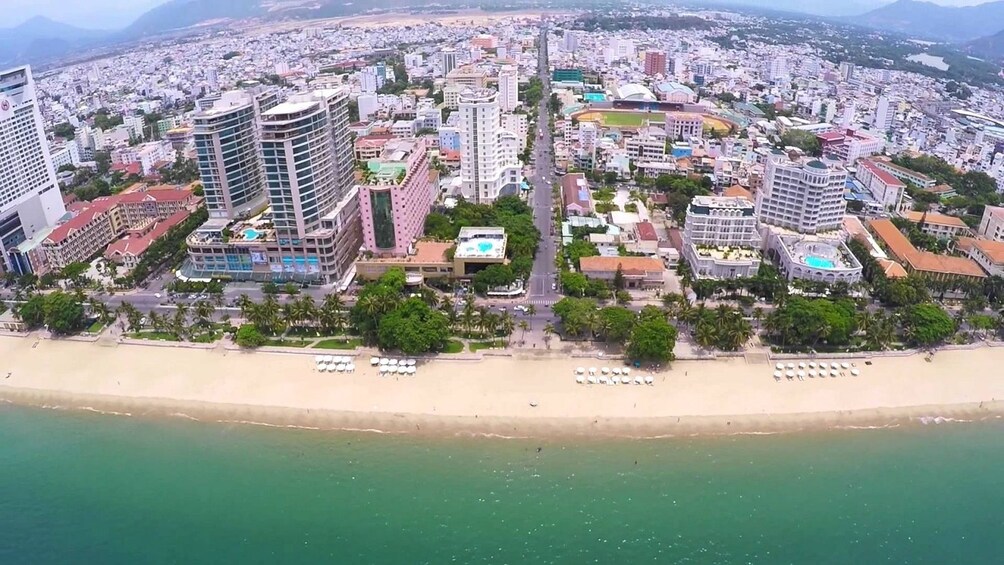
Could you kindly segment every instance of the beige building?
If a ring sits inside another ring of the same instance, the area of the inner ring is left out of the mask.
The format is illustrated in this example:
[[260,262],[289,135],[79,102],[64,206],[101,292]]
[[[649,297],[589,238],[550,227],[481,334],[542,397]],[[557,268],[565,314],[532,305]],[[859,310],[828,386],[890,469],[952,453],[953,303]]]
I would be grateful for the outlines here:
[[610,257],[594,256],[580,258],[580,271],[588,277],[613,282],[619,267],[624,278],[625,287],[635,289],[648,289],[661,288],[664,284],[664,264],[659,258],[630,256],[626,257]]

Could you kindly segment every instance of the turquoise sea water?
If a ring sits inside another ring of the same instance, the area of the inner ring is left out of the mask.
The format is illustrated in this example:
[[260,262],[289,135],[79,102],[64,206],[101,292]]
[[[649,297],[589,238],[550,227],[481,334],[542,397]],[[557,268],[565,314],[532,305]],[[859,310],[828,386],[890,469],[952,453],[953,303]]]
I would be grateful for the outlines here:
[[806,434],[607,441],[431,438],[264,428],[172,420],[154,420],[0,406],[0,563],[646,563],[969,564],[1000,563],[1004,544],[1004,423],[945,424],[893,430],[841,431]]

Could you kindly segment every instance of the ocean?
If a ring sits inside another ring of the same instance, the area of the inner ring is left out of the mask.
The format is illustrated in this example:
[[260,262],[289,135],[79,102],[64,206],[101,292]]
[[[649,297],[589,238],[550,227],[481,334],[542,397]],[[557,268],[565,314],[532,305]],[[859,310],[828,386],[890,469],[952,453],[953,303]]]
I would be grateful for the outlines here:
[[1004,423],[943,423],[897,429],[829,431],[762,436],[715,436],[637,440],[539,440],[461,437],[445,438],[286,429],[168,419],[162,420],[5,406],[0,406],[0,563],[144,563],[282,563],[441,564],[445,563],[944,564],[1000,563],[1004,552]]

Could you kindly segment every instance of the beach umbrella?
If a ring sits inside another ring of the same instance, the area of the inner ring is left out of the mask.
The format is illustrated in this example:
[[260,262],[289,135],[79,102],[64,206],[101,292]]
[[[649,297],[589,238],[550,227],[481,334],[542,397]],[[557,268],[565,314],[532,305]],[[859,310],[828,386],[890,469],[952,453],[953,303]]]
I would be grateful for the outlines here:
[[590,375],[587,380],[588,384],[597,384],[598,381],[597,380],[595,376],[591,375]]
[[798,371],[797,376],[801,379],[805,377],[805,372],[803,371]]
[[416,367],[412,366],[408,368],[408,373],[412,375],[416,374],[417,370]]
[[808,372],[808,376],[811,378],[815,378],[816,374],[816,371],[812,370],[809,370]]
[[854,376],[859,376],[860,372],[857,368],[854,368],[850,370],[851,375]]
[[839,369],[840,367],[839,363],[835,362],[831,363],[831,368],[834,369]]
[[353,363],[350,363],[346,364],[346,371],[349,372],[354,372],[355,368],[355,366]]
[[344,372],[346,369],[346,365],[343,363],[338,363],[336,366],[336,370],[339,372]]
[[784,370],[785,367],[783,363],[777,363],[775,367],[778,370]]
[[830,376],[832,377],[836,377],[838,376],[838,372],[835,370],[831,370],[830,372]]
[[637,385],[642,385],[644,382],[643,378],[640,376],[635,376],[634,379],[634,383]]
[[849,364],[845,362],[842,362],[841,364],[841,368],[846,370],[847,369],[849,368]]
[[390,359],[389,361],[389,365],[392,366],[397,366],[398,364],[398,360],[396,359]]
[[337,364],[331,363],[330,362],[327,366],[328,368],[328,372],[336,372],[337,368]]
[[814,369],[816,368],[816,363],[813,361],[808,363],[809,368]]
[[596,373],[597,369],[594,367],[590,367],[588,370],[589,374],[593,375],[594,374]]
[[615,378],[610,378],[608,385],[615,385],[619,384],[619,380]]
[[390,360],[386,358],[380,358],[379,364],[382,366],[386,366],[389,365]]
[[789,363],[787,364],[787,368],[788,370],[792,370],[795,368],[793,363]]
[[417,365],[417,363],[416,359],[409,359],[408,361],[408,365],[413,367]]
[[629,377],[625,376],[624,375],[621,379],[622,384],[629,384],[631,383],[631,379]]
[[585,371],[586,370],[582,367],[577,367],[579,368],[576,368],[575,372],[580,375],[584,373]]
[[609,382],[609,378],[606,376],[602,376],[599,378],[599,382],[602,384],[608,384]]
[[626,368],[622,369],[623,374],[628,375],[630,374],[630,368]]
[[773,375],[775,379],[779,379],[783,376],[781,371],[775,371],[773,374]]
[[798,368],[800,369],[804,369],[806,368],[806,364],[803,362],[799,362],[798,364]]
[[608,367],[603,367],[601,370],[602,374],[606,375],[607,374],[611,371],[610,370]]
[[579,375],[580,376],[576,376],[576,382],[579,384],[583,384],[585,380],[583,376]]
[[789,370],[786,374],[787,378],[791,379],[795,377],[795,375],[794,371]]
[[386,365],[381,365],[379,369],[379,372],[382,374],[387,373],[387,372],[389,369],[390,368]]
[[618,375],[622,374],[621,373],[621,369],[619,368],[613,368],[612,370],[613,374]]
[[646,377],[645,378],[645,382],[650,385],[654,384],[654,379],[652,376],[648,376]]
[[315,357],[315,361],[316,363],[320,363],[324,360],[322,355],[316,355]]
[[371,357],[370,362],[371,366],[374,366],[379,365],[380,361],[380,357]]

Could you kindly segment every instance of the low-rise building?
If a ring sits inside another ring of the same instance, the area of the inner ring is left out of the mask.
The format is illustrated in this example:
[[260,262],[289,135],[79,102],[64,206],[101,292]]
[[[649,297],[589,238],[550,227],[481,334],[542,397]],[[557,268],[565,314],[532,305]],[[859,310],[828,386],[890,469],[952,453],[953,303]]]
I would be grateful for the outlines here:
[[984,238],[996,241],[1004,241],[1004,207],[992,206],[986,206],[978,228],[977,233]]
[[966,236],[970,234],[970,229],[966,223],[960,218],[932,212],[906,211],[903,215],[903,217],[913,223],[918,224],[918,228],[924,233],[943,239],[950,239],[956,237]]
[[1004,242],[991,240],[977,239],[973,243],[969,250],[968,256],[982,267],[989,276],[1004,276]]
[[580,271],[588,277],[603,280],[612,283],[616,276],[617,270],[621,271],[626,288],[637,289],[653,289],[662,288],[664,284],[665,267],[661,259],[650,257],[610,257],[594,256],[580,258]]
[[688,207],[683,233],[683,254],[697,278],[720,278],[755,277],[762,259],[759,249],[760,239],[754,205],[749,199],[742,197],[730,197],[696,196]]
[[877,159],[873,161],[879,168],[888,172],[900,180],[911,182],[921,188],[928,188],[933,187],[937,184],[936,180],[921,173],[896,165],[889,161],[882,159]]
[[594,209],[592,196],[588,186],[588,182],[583,173],[570,173],[561,178],[563,206],[567,216],[579,215],[588,215],[592,213]]
[[703,117],[700,113],[684,112],[667,112],[665,120],[665,127],[666,135],[670,140],[686,139],[703,136]]
[[869,191],[878,203],[886,210],[898,210],[901,205],[906,185],[896,177],[879,167],[872,160],[864,159],[859,161],[855,176]]
[[888,219],[881,218],[869,221],[868,227],[882,243],[894,259],[902,264],[908,273],[915,273],[936,280],[966,280],[977,282],[986,277],[982,267],[970,258],[942,255],[916,249],[905,235]]

